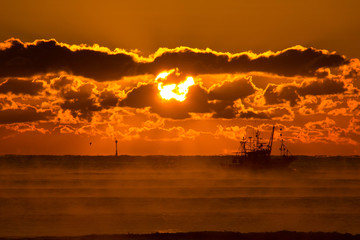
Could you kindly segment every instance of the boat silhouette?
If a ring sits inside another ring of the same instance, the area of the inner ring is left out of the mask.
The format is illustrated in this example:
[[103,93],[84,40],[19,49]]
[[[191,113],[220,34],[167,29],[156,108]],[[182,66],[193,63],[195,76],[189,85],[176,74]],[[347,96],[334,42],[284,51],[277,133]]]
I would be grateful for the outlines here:
[[[286,147],[283,139],[281,139],[280,154],[279,156],[271,156],[272,149],[274,136],[275,126],[273,126],[270,138],[268,143],[262,142],[260,140],[260,132],[257,130],[255,135],[255,139],[253,141],[253,137],[244,138],[240,141],[240,145],[238,150],[233,158],[228,163],[224,164],[225,167],[232,168],[241,168],[264,169],[272,169],[285,168],[289,166],[291,162],[294,162],[295,158]],[[280,135],[282,138],[282,133]]]

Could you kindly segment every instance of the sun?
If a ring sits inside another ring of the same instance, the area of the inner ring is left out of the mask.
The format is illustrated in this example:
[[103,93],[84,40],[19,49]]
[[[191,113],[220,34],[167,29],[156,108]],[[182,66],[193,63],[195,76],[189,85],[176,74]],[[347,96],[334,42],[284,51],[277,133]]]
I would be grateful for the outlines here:
[[183,102],[186,98],[186,96],[189,90],[189,87],[195,84],[193,77],[189,76],[186,77],[185,81],[178,83],[179,84],[174,83],[165,85],[163,82],[159,82],[159,79],[166,80],[169,75],[175,73],[173,72],[178,72],[174,69],[170,69],[172,70],[161,72],[155,79],[155,81],[158,82],[158,85],[159,94],[163,99],[168,100],[174,99],[180,102]]

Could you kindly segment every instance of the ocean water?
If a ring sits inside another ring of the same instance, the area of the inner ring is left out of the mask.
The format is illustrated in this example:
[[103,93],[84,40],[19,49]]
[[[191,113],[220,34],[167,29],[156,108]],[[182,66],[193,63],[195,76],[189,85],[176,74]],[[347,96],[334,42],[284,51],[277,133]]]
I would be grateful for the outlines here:
[[268,171],[229,170],[221,167],[221,163],[228,161],[230,156],[211,156],[175,157],[163,156],[139,157],[121,156],[117,158],[100,156],[95,157],[77,156],[0,156],[0,237],[18,236],[61,236],[99,234],[170,232],[209,231],[224,231],[257,232],[286,230],[293,231],[321,231],[360,234],[360,157],[313,157],[299,156],[286,170]]

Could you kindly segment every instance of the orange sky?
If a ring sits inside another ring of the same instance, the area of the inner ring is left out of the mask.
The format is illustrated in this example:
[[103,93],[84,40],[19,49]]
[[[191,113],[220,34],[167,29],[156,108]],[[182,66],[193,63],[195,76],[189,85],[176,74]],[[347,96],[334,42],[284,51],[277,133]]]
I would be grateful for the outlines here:
[[[119,154],[230,154],[237,149],[239,140],[257,128],[263,132],[263,138],[267,140],[272,125],[282,128],[290,150],[295,154],[360,155],[360,77],[359,16],[356,12],[360,4],[356,1],[262,1],[223,1],[219,2],[192,1],[75,1],[50,2],[46,1],[19,1],[2,3],[0,43],[0,154],[114,154],[114,138],[119,141]],[[182,101],[161,97],[159,89],[174,83],[173,91],[183,95]],[[190,76],[195,80],[183,93],[178,86]],[[173,69],[172,75],[155,80],[158,74]],[[278,154],[277,147],[279,134],[277,131],[274,153]]]

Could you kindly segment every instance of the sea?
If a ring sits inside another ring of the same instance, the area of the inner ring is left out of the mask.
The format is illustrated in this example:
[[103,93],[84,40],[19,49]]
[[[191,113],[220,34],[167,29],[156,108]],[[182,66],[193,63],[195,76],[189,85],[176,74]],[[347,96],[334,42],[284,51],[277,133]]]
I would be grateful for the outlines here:
[[311,232],[332,232],[360,234],[360,156],[297,156],[296,160],[286,169],[266,169],[258,170],[225,168],[224,163],[231,160],[231,156],[68,156],[37,156],[5,155],[0,157],[0,237],[74,236],[97,234],[152,233],[192,232],[201,231],[265,232],[285,231]]

